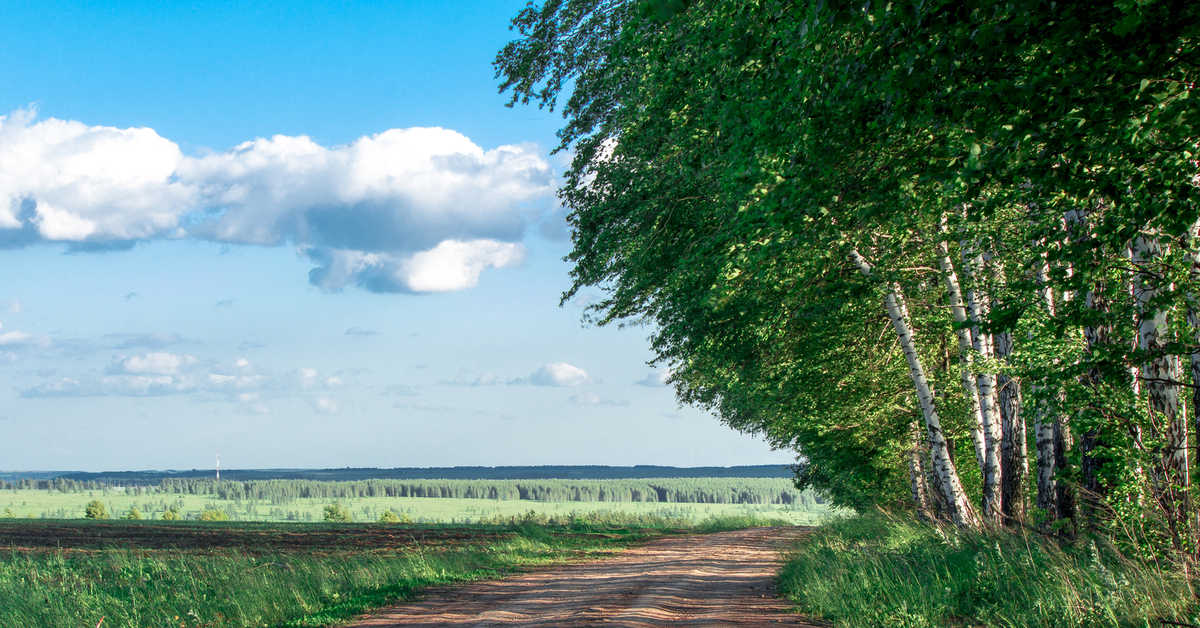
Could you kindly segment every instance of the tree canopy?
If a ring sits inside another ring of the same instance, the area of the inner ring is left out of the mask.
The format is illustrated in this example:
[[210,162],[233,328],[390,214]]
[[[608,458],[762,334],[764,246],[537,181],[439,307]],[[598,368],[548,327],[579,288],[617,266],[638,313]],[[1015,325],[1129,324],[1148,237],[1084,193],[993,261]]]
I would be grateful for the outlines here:
[[521,11],[512,24],[518,36],[496,56],[497,75],[515,103],[562,109],[561,149],[573,153],[560,197],[571,213],[573,281],[563,300],[590,286],[604,291],[587,316],[598,324],[649,322],[657,362],[670,366],[678,399],[713,411],[723,422],[799,451],[798,484],[822,490],[841,506],[900,505],[969,525],[976,515],[996,521],[1101,525],[1137,514],[1172,549],[1193,551],[1196,522],[1188,470],[1200,397],[1200,382],[1197,241],[1200,134],[1197,130],[1200,6],[1189,2],[1119,0],[1113,3],[975,0],[918,2],[549,0]]

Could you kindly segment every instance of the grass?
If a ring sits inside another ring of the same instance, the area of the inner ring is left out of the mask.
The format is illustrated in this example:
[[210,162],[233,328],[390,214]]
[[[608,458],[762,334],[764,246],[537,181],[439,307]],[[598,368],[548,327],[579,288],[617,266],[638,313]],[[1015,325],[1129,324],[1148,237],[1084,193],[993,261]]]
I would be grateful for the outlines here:
[[[417,522],[475,523],[485,519],[521,517],[531,510],[549,517],[565,518],[572,514],[605,512],[680,518],[695,521],[724,516],[754,516],[783,519],[794,525],[814,525],[829,514],[828,506],[822,505],[799,508],[783,505],[762,505],[630,502],[542,502],[526,500],[494,500],[482,499],[365,497],[340,501],[359,522],[375,522],[383,511],[390,509],[407,514]],[[229,513],[235,521],[322,521],[323,509],[333,500],[315,499],[299,499],[283,507],[261,502],[222,500],[207,496],[155,493],[139,495],[128,494],[121,490],[68,493],[50,490],[17,489],[0,491],[0,518],[9,508],[17,518],[75,519],[83,517],[86,504],[93,499],[102,500],[114,518],[126,513],[133,505],[147,518],[158,518],[167,507],[178,502],[184,517],[194,518],[205,510],[214,509]]]
[[18,539],[24,548],[0,546],[0,625],[34,628],[91,628],[104,617],[104,628],[186,628],[313,627],[338,625],[368,610],[410,598],[426,587],[499,577],[531,568],[608,555],[656,536],[693,530],[726,530],[766,523],[771,520],[749,516],[725,517],[706,525],[680,529],[691,521],[641,514],[589,513],[552,522],[534,510],[503,525],[415,525],[218,522],[12,521],[0,523],[0,541]]
[[1099,540],[1083,540],[1067,547],[1032,534],[1003,531],[968,532],[879,515],[831,519],[798,545],[779,574],[779,588],[802,611],[845,628],[871,627],[908,628],[959,626],[1040,627],[1146,627],[1160,624],[1160,618],[1196,625],[1196,601],[1185,575],[1154,564],[1128,558]]

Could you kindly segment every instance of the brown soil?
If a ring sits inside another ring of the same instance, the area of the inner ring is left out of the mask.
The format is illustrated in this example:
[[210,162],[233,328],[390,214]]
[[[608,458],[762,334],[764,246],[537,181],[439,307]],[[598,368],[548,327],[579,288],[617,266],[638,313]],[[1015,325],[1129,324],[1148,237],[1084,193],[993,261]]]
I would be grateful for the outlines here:
[[231,549],[254,554],[296,550],[322,552],[341,550],[368,551],[401,549],[418,545],[425,548],[455,544],[488,542],[508,535],[471,529],[411,527],[401,525],[337,524],[213,524],[157,522],[141,524],[132,522],[7,521],[0,520],[0,548],[21,550],[60,549],[89,550],[111,548],[146,549],[150,550],[173,549],[188,551],[211,551]]
[[350,628],[433,626],[517,626],[538,628],[597,625],[634,628],[666,626],[730,626],[819,625],[789,612],[787,602],[776,597],[773,579],[779,565],[781,547],[799,534],[795,529],[761,528],[717,534],[664,538],[624,552],[614,558],[577,564],[501,580],[477,583],[452,590],[431,590],[424,601],[393,606],[374,613]]

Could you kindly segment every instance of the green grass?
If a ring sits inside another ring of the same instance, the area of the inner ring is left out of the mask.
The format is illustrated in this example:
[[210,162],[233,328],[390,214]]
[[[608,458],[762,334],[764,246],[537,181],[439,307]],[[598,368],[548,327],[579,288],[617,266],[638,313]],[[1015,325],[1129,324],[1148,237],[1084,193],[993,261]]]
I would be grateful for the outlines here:
[[[826,505],[815,505],[801,508],[779,505],[630,502],[543,502],[524,500],[366,497],[340,500],[358,522],[374,522],[383,511],[390,509],[407,514],[417,522],[449,522],[472,523],[480,520],[522,516],[531,510],[549,517],[567,517],[574,513],[621,513],[673,517],[695,521],[728,516],[755,516],[780,519],[796,525],[812,525],[824,519],[830,512]],[[282,507],[263,502],[221,500],[211,496],[158,493],[135,495],[119,490],[67,493],[51,490],[18,489],[0,491],[0,517],[8,507],[17,518],[75,519],[83,517],[86,504],[94,498],[103,501],[112,517],[118,517],[134,505],[146,518],[160,518],[162,511],[178,501],[185,518],[194,518],[207,509],[223,510],[239,521],[322,521],[323,509],[333,500],[319,499],[299,499]]]
[[[604,556],[655,534],[644,530],[615,530],[589,534],[526,527],[506,528],[476,528],[486,542],[473,542],[469,527],[459,542],[373,551],[339,549],[332,551],[272,551],[271,547],[188,550],[105,549],[97,550],[0,550],[0,626],[30,628],[94,627],[104,617],[104,627],[163,628],[294,626],[333,626],[369,609],[408,598],[423,587],[497,577],[516,571],[582,558]],[[264,524],[184,523],[171,526],[260,526]],[[345,525],[338,527],[350,536],[358,526]],[[300,525],[287,527],[301,531],[319,526]]]
[[968,532],[879,515],[831,519],[798,545],[779,574],[779,588],[804,612],[843,627],[923,628],[948,626],[1057,627],[1147,627],[1160,624],[1159,618],[1197,625],[1195,598],[1185,575],[1156,564],[1128,558],[1099,540],[1084,540],[1065,547],[1036,535],[1004,531]]

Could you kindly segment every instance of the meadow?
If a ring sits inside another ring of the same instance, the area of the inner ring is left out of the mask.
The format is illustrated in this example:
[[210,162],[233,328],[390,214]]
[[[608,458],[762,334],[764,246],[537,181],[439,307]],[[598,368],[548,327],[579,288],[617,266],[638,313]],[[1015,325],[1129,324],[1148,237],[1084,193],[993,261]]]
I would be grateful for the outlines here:
[[[114,519],[136,508],[144,519],[160,518],[165,511],[174,507],[184,519],[194,519],[206,510],[219,510],[235,521],[282,522],[321,522],[325,507],[337,503],[346,508],[357,522],[374,522],[389,509],[418,523],[472,523],[533,513],[561,519],[573,513],[625,513],[697,521],[714,517],[755,516],[774,518],[796,524],[816,524],[831,511],[810,493],[797,492],[787,480],[768,478],[653,479],[646,489],[630,488],[642,485],[620,480],[549,480],[520,482],[505,480],[398,482],[318,482],[299,480],[278,480],[243,482],[188,481],[129,487],[46,481],[11,484],[0,492],[0,517],[55,519],[83,519],[88,501],[100,500]],[[504,498],[410,496],[415,495],[497,495]],[[694,501],[658,501],[657,486],[663,497]],[[636,501],[630,497],[655,498],[651,501]],[[45,488],[16,488],[38,484]],[[522,500],[521,495],[539,497]]]

